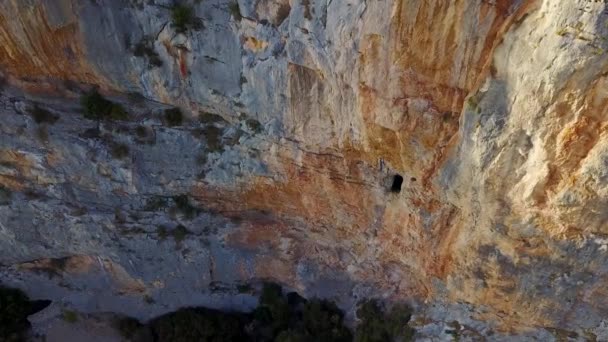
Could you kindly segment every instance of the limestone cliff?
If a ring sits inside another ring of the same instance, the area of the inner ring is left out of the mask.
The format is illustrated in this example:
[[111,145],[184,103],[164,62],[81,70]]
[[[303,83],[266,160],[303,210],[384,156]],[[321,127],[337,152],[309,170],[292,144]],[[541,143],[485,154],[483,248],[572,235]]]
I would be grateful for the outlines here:
[[[6,83],[1,96],[0,153],[0,281],[25,289],[32,297],[52,299],[83,311],[115,311],[145,318],[186,305],[250,307],[256,299],[246,294],[234,294],[236,285],[256,279],[273,279],[306,294],[338,298],[348,311],[359,297],[375,296],[414,303],[418,338],[448,338],[447,330],[466,338],[608,339],[608,130],[608,8],[603,2],[576,0],[220,0],[184,1],[194,12],[196,25],[181,33],[172,22],[173,0],[4,0],[0,2],[0,66]],[[129,110],[129,122],[99,123],[82,117],[77,97],[93,85]],[[179,106],[188,118],[181,126],[169,127],[162,122],[163,109]],[[36,123],[30,114],[36,105],[59,117],[54,124]],[[128,157],[116,159],[115,144],[128,146]]]

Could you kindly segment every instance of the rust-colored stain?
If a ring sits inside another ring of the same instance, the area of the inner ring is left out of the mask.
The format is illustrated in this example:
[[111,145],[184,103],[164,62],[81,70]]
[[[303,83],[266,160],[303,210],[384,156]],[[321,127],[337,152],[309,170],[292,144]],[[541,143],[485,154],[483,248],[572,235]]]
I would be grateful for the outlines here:
[[186,78],[188,76],[187,61],[186,55],[186,51],[182,50],[179,50],[179,63],[180,73],[182,77],[182,78]]

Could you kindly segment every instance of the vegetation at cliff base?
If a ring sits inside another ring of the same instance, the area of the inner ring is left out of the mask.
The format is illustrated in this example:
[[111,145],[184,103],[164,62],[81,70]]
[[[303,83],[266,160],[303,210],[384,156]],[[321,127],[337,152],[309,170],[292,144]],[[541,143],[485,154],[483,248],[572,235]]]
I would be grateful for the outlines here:
[[118,321],[116,326],[128,340],[137,342],[150,341],[160,342],[165,341],[179,342],[192,341],[214,341],[307,342],[341,342],[360,341],[371,342],[410,341],[414,331],[406,325],[411,315],[408,307],[396,305],[387,316],[376,301],[365,302],[359,307],[358,316],[360,322],[355,335],[344,325],[344,314],[334,302],[314,298],[309,300],[304,298],[293,292],[285,294],[279,284],[265,283],[260,294],[258,307],[249,313],[227,312],[202,307],[182,309],[153,319],[144,325],[130,317]]
[[397,304],[386,314],[377,300],[368,300],[361,303],[357,310],[357,317],[360,322],[357,326],[355,342],[398,341],[412,341],[415,330],[407,325],[411,317],[411,310],[408,306]]
[[48,301],[30,301],[28,297],[21,290],[0,286],[0,341],[10,342],[25,341],[27,332],[30,326],[27,316],[39,311],[51,303]]

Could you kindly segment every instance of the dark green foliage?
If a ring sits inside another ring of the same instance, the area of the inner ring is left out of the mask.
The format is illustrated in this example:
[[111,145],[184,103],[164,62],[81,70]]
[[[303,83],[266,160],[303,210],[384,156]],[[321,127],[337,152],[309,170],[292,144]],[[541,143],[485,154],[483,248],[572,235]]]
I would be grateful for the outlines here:
[[0,341],[20,341],[24,340],[24,335],[30,326],[27,317],[30,311],[30,304],[29,299],[21,290],[0,287]]
[[245,317],[239,314],[227,313],[211,309],[203,308],[187,308],[157,318],[148,323],[149,328],[154,336],[156,341],[170,341],[174,342],[199,341],[219,342],[228,341],[247,341],[247,335],[245,331]]
[[201,112],[199,115],[199,119],[201,123],[205,124],[222,123],[226,123],[226,120],[225,120],[219,115],[207,112]]
[[7,205],[11,203],[12,199],[12,192],[11,190],[0,185],[0,205]]
[[202,24],[199,18],[196,18],[193,8],[189,6],[183,5],[176,5],[171,9],[172,25],[176,32],[180,33],[184,33],[191,29],[197,30],[202,28]]
[[138,57],[147,58],[150,68],[155,67],[160,67],[163,63],[158,54],[154,49],[154,45],[152,39],[149,37],[144,37],[134,46],[133,51],[134,56]]
[[208,126],[202,129],[202,134],[205,138],[207,145],[207,150],[210,152],[221,152],[225,149],[222,142],[223,130],[217,127],[213,126]]
[[376,300],[369,300],[360,304],[357,310],[357,317],[360,321],[356,329],[355,340],[357,342],[412,341],[415,330],[407,325],[411,317],[411,309],[404,305],[395,305],[388,314],[384,312]]
[[96,91],[93,91],[87,94],[86,94],[81,97],[81,104],[84,110],[84,114],[86,118],[95,119],[101,119],[105,117],[108,113],[111,106],[111,102],[107,100]]
[[[258,315],[271,326],[274,332],[278,332],[287,328],[290,316],[290,309],[286,298],[283,296],[281,287],[279,285],[272,283],[268,283],[263,286],[262,293],[260,297],[260,303]],[[266,318],[270,318],[269,322]],[[265,311],[269,314],[268,316]]]
[[123,121],[128,119],[128,114],[122,105],[114,103],[111,104],[109,118],[111,120],[119,120]]
[[161,226],[157,227],[156,233],[159,240],[164,240],[171,236],[177,244],[181,244],[181,243],[190,232],[186,227],[182,225],[177,225],[173,230],[168,230],[165,226]]
[[343,314],[333,302],[322,300],[314,299],[305,304],[303,315],[303,321],[304,323],[302,331],[307,333],[311,336],[314,336],[314,341],[342,341],[347,342],[352,340],[352,336],[349,330],[343,326]]
[[226,341],[295,342],[352,342],[352,334],[343,324],[343,314],[332,302],[315,299],[308,301],[294,293],[288,294],[287,299],[283,294],[281,287],[275,284],[265,284],[260,299],[259,307],[252,313],[223,312],[206,308],[188,308],[158,317],[143,325],[135,320],[125,320],[117,322],[118,326],[124,337],[136,342],[143,341],[136,336],[151,336],[144,341],[203,341],[222,342]]
[[30,301],[28,297],[21,290],[0,286],[0,341],[9,342],[25,341],[25,336],[31,325],[26,317],[43,309],[50,304],[50,301]]
[[147,144],[151,145],[155,144],[155,138],[153,128],[141,125],[136,127],[134,131],[135,135],[135,141],[140,144]]
[[177,126],[181,125],[183,120],[183,116],[181,110],[178,108],[172,108],[170,109],[166,109],[164,113],[165,122],[170,126]]
[[185,216],[185,218],[190,219],[194,218],[198,214],[198,210],[191,204],[187,195],[183,194],[181,195],[175,196],[172,198],[175,204],[175,208]]
[[89,119],[102,120],[124,120],[128,119],[128,114],[122,106],[122,105],[114,103],[106,99],[95,90],[94,90],[82,96],[80,101],[84,111],[84,116]]
[[178,226],[174,228],[171,232],[175,242],[179,244],[180,243],[184,240],[186,236],[190,233],[186,227],[182,225],[178,225]]
[[48,142],[49,140],[49,136],[48,131],[46,128],[46,126],[38,126],[36,130],[36,135],[41,142]]
[[78,321],[78,315],[76,312],[69,310],[64,310],[62,313],[62,319],[67,322],[70,323],[74,323]]
[[279,334],[275,340],[275,342],[307,342],[312,341],[310,336],[304,332],[297,330],[288,329],[283,331]]
[[115,322],[115,326],[122,336],[127,339],[132,339],[136,334],[138,330],[143,328],[143,326],[138,320],[129,317],[125,317],[120,319]]
[[144,126],[137,126],[135,130],[137,137],[142,138],[142,139],[147,137],[148,133],[148,131],[146,127]]
[[149,295],[144,295],[143,300],[146,304],[154,304],[155,302],[155,300]]
[[250,131],[255,132],[253,133],[258,133],[262,132],[263,128],[260,122],[254,119],[247,119],[246,122],[246,124]]
[[146,99],[144,95],[138,92],[128,92],[127,95],[128,99],[133,102],[137,104],[141,104],[145,102]]
[[239,5],[237,1],[235,1],[230,3],[228,8],[234,20],[239,21],[242,19],[242,15],[241,14]]
[[325,300],[313,299],[308,301],[295,293],[290,293],[285,297],[280,286],[276,284],[266,283],[263,288],[258,308],[253,313],[255,322],[258,327],[257,335],[263,339],[274,335],[274,341],[298,341],[345,342],[353,341],[350,331],[343,325],[343,314],[334,303]]
[[113,158],[118,159],[123,159],[129,156],[129,148],[126,144],[120,143],[112,143],[111,146],[111,154]]
[[39,107],[40,106],[36,105],[30,110],[30,114],[36,123],[40,124],[43,123],[47,123],[51,125],[58,121],[59,120],[59,116],[50,112],[49,111]]
[[159,196],[149,198],[146,202],[146,206],[145,204],[144,209],[146,211],[157,211],[167,207],[167,199],[163,197]]
[[247,284],[241,284],[237,285],[237,291],[240,293],[250,293],[253,289],[251,285]]
[[156,232],[157,234],[157,238],[160,240],[165,240],[169,235],[167,228],[164,226],[158,226]]

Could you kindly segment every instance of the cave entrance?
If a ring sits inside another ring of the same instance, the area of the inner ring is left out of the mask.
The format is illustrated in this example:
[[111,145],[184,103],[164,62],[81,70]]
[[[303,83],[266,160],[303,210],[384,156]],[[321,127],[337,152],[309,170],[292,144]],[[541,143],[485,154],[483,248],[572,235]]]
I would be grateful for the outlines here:
[[396,193],[400,193],[402,187],[403,181],[403,177],[400,175],[397,174],[393,176],[393,181],[391,187],[391,192]]

